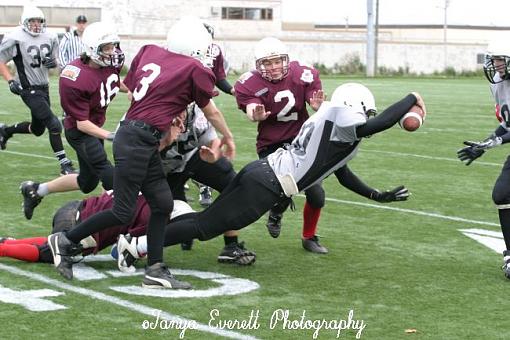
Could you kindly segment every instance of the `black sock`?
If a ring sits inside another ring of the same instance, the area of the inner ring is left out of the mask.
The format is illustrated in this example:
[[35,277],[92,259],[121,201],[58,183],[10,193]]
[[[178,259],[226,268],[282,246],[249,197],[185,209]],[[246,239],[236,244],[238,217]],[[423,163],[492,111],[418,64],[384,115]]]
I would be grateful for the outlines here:
[[167,214],[163,214],[153,213],[151,215],[147,229],[147,265],[150,266],[154,264],[159,262],[163,262],[163,247],[166,221],[168,216]]
[[115,226],[122,225],[122,223],[112,212],[112,210],[104,210],[92,216],[86,220],[77,225],[72,229],[66,233],[68,239],[75,243],[79,243],[83,239],[95,233],[108,228]]
[[7,127],[4,129],[10,138],[13,134],[27,134],[31,133],[29,128],[30,126],[30,122],[21,122]]
[[507,250],[510,250],[510,209],[498,209],[499,216],[501,227]]
[[238,244],[238,236],[228,236],[224,235],[224,244],[227,245],[234,243]]
[[60,164],[65,164],[70,162],[68,158],[66,157],[66,153],[64,149],[63,144],[61,137],[61,134],[55,134],[49,133],[49,138],[50,144],[54,152],[54,153]]

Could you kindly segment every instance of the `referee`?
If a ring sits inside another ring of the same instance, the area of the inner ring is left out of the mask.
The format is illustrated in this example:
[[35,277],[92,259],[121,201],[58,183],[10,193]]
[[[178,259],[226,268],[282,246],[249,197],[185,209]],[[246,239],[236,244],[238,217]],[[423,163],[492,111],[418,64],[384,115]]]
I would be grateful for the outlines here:
[[80,54],[84,51],[83,47],[82,38],[83,33],[87,24],[87,18],[83,15],[79,15],[76,19],[76,30],[71,30],[64,35],[61,40],[59,46],[59,52],[60,68],[62,69],[69,63],[80,56]]

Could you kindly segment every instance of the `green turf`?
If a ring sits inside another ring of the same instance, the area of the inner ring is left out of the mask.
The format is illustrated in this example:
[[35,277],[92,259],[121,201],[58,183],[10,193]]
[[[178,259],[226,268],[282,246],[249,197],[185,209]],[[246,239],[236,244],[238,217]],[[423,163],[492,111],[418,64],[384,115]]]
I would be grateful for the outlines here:
[[[502,256],[463,235],[457,229],[480,228],[499,231],[497,213],[491,201],[491,189],[506,156],[506,145],[488,152],[468,168],[456,160],[456,150],[460,148],[463,140],[481,140],[497,126],[487,81],[480,79],[443,79],[395,78],[375,79],[325,78],[322,84],[329,95],[340,82],[355,80],[366,85],[373,91],[380,111],[412,90],[423,94],[429,113],[425,126],[416,132],[408,133],[397,127],[364,141],[358,155],[350,164],[351,169],[372,186],[383,190],[405,183],[412,193],[410,201],[388,205],[394,207],[485,222],[481,225],[398,211],[355,205],[350,202],[374,203],[345,190],[331,177],[324,182],[328,200],[321,216],[319,230],[323,243],[331,252],[324,257],[304,252],[300,243],[302,196],[295,199],[297,211],[286,213],[281,236],[274,240],[266,233],[264,218],[240,233],[248,248],[257,252],[257,263],[249,268],[217,264],[216,257],[224,244],[221,238],[196,244],[191,252],[183,252],[177,247],[165,250],[165,259],[174,268],[216,272],[257,282],[261,288],[245,294],[205,298],[161,298],[133,296],[111,290],[111,286],[140,284],[140,277],[116,278],[83,282],[74,280],[70,284],[208,324],[210,310],[217,308],[224,319],[247,319],[251,311],[259,310],[260,329],[234,331],[264,339],[312,339],[314,330],[292,330],[269,327],[271,314],[278,309],[289,309],[292,319],[299,319],[304,310],[309,319],[345,320],[350,310],[354,310],[354,318],[367,324],[360,338],[374,339],[509,339],[510,331],[507,325],[505,291],[510,285],[499,269]],[[52,338],[178,338],[178,330],[142,330],[142,321],[150,318],[129,309],[0,269],[0,286],[14,290],[52,289],[66,294],[46,299],[67,306],[65,310],[46,312],[32,312],[16,304],[0,303],[0,337],[6,339],[35,337]],[[44,236],[49,232],[53,212],[67,200],[84,197],[78,192],[48,196],[37,209],[31,222],[23,218],[18,184],[24,180],[46,181],[57,175],[59,170],[46,135],[39,138],[18,135],[9,141],[8,149],[0,154],[0,235],[17,237]],[[225,115],[237,142],[236,170],[256,158],[255,147],[256,125],[247,121],[237,109],[233,97],[222,94],[215,101]],[[10,94],[6,86],[0,86],[0,122],[12,123],[29,118],[28,112],[20,98]],[[0,263],[64,283],[52,266],[1,259]],[[121,93],[109,107],[107,128],[113,129],[128,106],[127,98]],[[186,332],[186,339],[221,338],[202,331],[190,330]],[[199,289],[215,287],[211,281],[184,276]],[[61,115],[55,78],[51,88],[54,112]],[[99,271],[115,270],[115,262],[91,264]],[[333,339],[337,331],[322,329],[318,339]],[[340,332],[340,339],[354,339],[357,332],[349,330]],[[192,184],[189,196],[196,200],[197,192]],[[72,159],[76,156],[66,143],[66,149]],[[406,334],[406,329],[416,329],[416,333]]]

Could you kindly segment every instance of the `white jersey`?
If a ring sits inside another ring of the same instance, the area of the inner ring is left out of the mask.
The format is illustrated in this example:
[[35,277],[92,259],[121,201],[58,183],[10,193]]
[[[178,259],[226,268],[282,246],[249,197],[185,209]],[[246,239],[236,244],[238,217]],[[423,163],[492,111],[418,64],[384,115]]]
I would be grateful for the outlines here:
[[186,125],[186,132],[180,134],[177,140],[171,145],[169,150],[165,154],[162,160],[166,173],[171,173],[182,172],[190,158],[197,152],[199,147],[205,145],[209,145],[214,139],[218,138],[214,128],[207,119],[201,109],[195,104],[193,113],[188,113],[188,117]]
[[324,102],[318,111],[313,116],[306,120],[292,144],[285,149],[279,149],[267,157],[270,166],[278,177],[292,175],[300,192],[319,182],[343,166],[356,155],[360,140],[356,134],[356,127],[366,123],[366,115],[357,112],[350,107],[342,106],[332,106],[330,102]]
[[497,72],[493,80],[497,82],[496,84],[491,84],[490,88],[496,104],[498,108],[496,113],[498,120],[501,122],[501,126],[510,132],[510,80],[506,80],[501,82],[501,78]]
[[13,59],[17,70],[16,79],[25,89],[30,86],[43,85],[48,85],[48,69],[42,65],[42,58],[49,57],[56,59],[58,55],[58,39],[56,35],[47,32],[41,33],[37,36],[33,36],[23,30],[23,26],[19,26],[12,32],[6,35],[0,45],[0,62],[6,63]]

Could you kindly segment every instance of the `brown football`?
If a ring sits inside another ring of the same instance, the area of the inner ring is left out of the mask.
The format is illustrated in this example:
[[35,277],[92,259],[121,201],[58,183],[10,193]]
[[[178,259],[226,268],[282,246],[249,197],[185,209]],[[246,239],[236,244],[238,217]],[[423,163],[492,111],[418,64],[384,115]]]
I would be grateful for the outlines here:
[[423,123],[425,119],[425,115],[422,109],[419,106],[415,105],[404,115],[403,115],[399,122],[400,127],[410,132],[417,130]]

